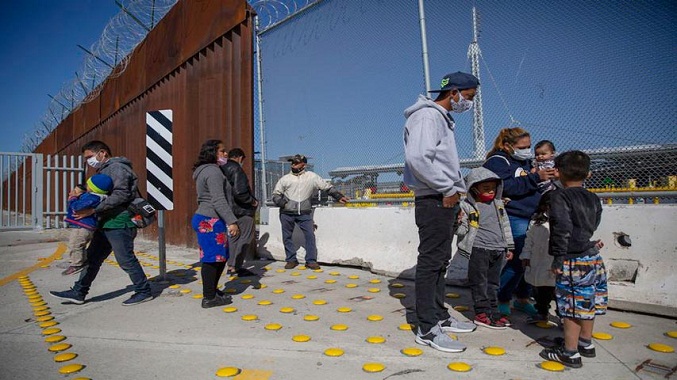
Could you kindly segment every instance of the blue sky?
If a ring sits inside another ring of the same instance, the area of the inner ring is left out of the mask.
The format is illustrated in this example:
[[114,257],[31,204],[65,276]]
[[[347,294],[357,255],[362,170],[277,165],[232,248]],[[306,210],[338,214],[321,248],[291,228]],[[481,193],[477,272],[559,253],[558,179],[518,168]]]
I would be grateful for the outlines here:
[[0,140],[0,151],[20,151],[23,133],[33,130],[47,110],[50,99],[47,94],[56,95],[64,84],[75,78],[75,74],[82,66],[84,54],[75,44],[79,44],[87,48],[98,40],[107,22],[118,13],[119,9],[112,0],[24,0],[18,1],[0,0],[0,51],[2,66],[0,73],[0,132],[3,136]]

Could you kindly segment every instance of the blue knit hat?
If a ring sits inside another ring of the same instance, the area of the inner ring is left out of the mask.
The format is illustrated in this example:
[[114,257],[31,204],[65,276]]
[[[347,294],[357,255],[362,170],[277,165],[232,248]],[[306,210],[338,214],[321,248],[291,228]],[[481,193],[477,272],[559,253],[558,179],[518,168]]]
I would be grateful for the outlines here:
[[112,178],[107,175],[103,174],[97,174],[90,177],[87,181],[87,185],[92,192],[98,194],[106,194],[110,192],[113,188],[113,182]]

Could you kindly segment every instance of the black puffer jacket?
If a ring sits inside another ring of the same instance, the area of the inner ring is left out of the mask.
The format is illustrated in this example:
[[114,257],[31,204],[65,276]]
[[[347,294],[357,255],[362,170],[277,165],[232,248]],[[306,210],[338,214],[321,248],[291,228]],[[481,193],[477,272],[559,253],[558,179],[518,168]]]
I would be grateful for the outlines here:
[[[236,217],[249,216],[253,217],[255,215],[256,209],[252,204],[256,199],[253,195],[246,174],[239,163],[229,160],[225,164],[220,166],[220,167],[230,186],[225,187],[227,192],[229,187],[232,194],[232,202],[231,207]],[[231,197],[227,195],[227,199],[231,200]]]

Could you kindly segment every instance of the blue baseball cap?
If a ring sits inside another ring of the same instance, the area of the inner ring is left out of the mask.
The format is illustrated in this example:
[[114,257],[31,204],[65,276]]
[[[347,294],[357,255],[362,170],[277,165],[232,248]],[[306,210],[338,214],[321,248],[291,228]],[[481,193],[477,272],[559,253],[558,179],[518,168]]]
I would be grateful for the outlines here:
[[440,90],[430,90],[429,93],[437,93],[454,89],[461,90],[473,88],[477,88],[480,84],[478,79],[474,75],[458,71],[458,72],[448,74],[443,77],[440,86]]

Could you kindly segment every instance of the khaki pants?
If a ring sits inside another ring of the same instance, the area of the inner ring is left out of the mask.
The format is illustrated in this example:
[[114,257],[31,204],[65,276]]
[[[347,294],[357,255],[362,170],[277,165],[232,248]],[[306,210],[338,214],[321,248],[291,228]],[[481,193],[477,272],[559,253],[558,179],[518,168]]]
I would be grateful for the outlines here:
[[72,228],[70,234],[68,246],[71,266],[77,266],[77,267],[85,265],[87,260],[86,255],[86,249],[93,236],[94,231],[83,228]]

